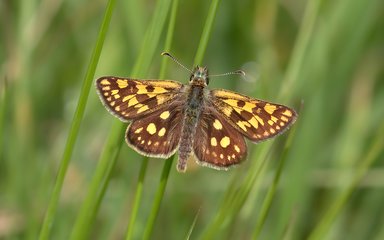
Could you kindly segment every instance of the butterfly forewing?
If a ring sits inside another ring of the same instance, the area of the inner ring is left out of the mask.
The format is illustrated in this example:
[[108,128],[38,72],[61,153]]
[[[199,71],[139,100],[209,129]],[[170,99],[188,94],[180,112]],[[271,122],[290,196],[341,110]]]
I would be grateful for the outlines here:
[[218,169],[226,169],[232,165],[238,164],[245,159],[247,148],[244,138],[239,131],[236,130],[232,125],[228,123],[224,116],[218,112],[212,105],[204,107],[200,120],[197,126],[193,148],[199,164]]
[[141,80],[116,77],[103,77],[96,80],[96,85],[100,98],[108,110],[123,121],[125,121],[133,119],[155,111],[163,104],[167,103],[173,100],[180,91],[182,84],[174,81],[156,80]]
[[213,105],[223,114],[230,124],[252,141],[256,142],[270,138],[281,133],[294,123],[297,116],[296,112],[292,109],[282,105],[271,103],[256,99],[254,99],[226,90],[213,90],[211,93]]

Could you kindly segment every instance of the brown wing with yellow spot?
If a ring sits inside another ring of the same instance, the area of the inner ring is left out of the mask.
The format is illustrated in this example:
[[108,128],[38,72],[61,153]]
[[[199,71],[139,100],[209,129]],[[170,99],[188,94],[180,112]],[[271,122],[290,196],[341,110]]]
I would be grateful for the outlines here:
[[101,100],[108,110],[114,115],[124,121],[126,121],[140,117],[144,115],[155,111],[162,105],[168,103],[174,99],[180,91],[182,84],[174,81],[166,80],[141,80],[126,78],[108,76],[106,77],[102,77],[96,80],[96,87]]
[[199,164],[221,170],[227,170],[230,166],[238,164],[243,160],[245,160],[247,148],[244,138],[241,133],[234,128],[223,115],[218,112],[212,105],[206,105],[203,110],[201,117],[196,129],[195,139],[193,145],[194,152]]
[[211,101],[212,103],[233,127],[234,127],[253,142],[261,141],[270,138],[283,132],[294,123],[297,117],[297,113],[292,109],[286,106],[263,101],[261,100],[250,98],[231,91],[223,90],[213,90],[211,93]]
[[128,127],[126,133],[126,143],[142,155],[154,157],[166,158],[175,153],[179,145],[183,115],[183,106],[178,101],[174,101],[168,105],[163,105],[154,112],[150,114],[134,120],[132,122]]

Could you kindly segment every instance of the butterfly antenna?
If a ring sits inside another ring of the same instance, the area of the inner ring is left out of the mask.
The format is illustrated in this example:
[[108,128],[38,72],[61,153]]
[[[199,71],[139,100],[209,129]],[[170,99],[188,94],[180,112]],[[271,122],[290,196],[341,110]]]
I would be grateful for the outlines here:
[[166,56],[170,58],[176,63],[183,68],[191,73],[193,73],[193,72],[182,64],[174,57],[169,53],[167,52],[162,52],[161,54],[162,56]]
[[246,75],[244,71],[242,70],[239,70],[230,72],[226,73],[220,74],[209,75],[212,77],[222,76],[233,75],[242,75],[240,76],[245,77]]

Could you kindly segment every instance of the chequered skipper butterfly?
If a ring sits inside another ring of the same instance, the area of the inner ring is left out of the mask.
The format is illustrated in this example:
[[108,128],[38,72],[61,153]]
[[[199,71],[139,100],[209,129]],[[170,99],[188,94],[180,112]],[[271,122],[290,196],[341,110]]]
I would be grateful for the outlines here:
[[[126,131],[126,143],[142,155],[153,157],[168,158],[178,150],[179,157],[176,169],[181,172],[185,172],[188,158],[194,157],[199,164],[216,169],[226,170],[231,166],[238,164],[245,159],[247,152],[245,137],[255,143],[275,136],[281,133],[294,123],[298,114],[292,109],[285,106],[251,98],[231,91],[218,89],[213,91],[206,88],[209,82],[208,68],[196,66],[191,73],[189,85],[169,80],[146,80],[107,76],[97,79],[96,85],[101,101],[110,112],[124,122],[131,121]],[[184,67],[168,53],[163,53],[171,58]]]

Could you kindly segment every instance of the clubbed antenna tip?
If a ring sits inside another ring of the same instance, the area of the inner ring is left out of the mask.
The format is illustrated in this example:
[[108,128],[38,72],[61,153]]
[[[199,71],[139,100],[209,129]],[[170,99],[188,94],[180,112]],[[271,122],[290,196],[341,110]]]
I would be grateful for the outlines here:
[[191,73],[193,72],[178,61],[178,60],[169,53],[167,52],[162,52],[161,54],[162,56],[166,56],[170,58],[176,63],[180,66],[185,69]]

